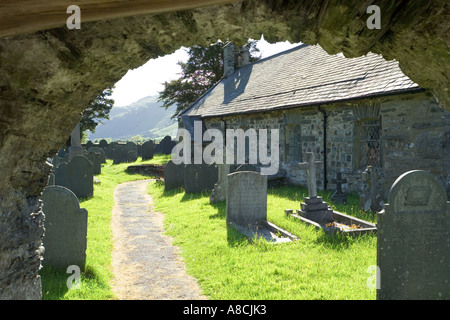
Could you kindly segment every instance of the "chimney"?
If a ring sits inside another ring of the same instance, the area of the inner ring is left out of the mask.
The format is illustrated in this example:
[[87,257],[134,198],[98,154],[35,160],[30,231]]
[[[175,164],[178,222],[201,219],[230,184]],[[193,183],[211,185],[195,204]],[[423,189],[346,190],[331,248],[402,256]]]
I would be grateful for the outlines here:
[[236,48],[232,42],[228,42],[228,43],[224,45],[223,49],[224,65],[224,76],[225,78],[229,76],[236,70],[250,63],[250,54],[249,50],[245,45],[240,48]]
[[232,74],[234,71],[234,50],[235,52],[234,46],[232,42],[228,42],[228,43],[224,45],[223,49],[224,69],[224,76],[225,78]]

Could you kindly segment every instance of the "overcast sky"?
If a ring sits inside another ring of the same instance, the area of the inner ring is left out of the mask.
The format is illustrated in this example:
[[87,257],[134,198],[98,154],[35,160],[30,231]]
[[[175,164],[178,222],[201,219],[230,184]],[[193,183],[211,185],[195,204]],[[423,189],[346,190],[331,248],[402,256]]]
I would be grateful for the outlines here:
[[[185,48],[181,48],[172,54],[156,59],[152,59],[142,66],[136,69],[130,70],[127,73],[120,81],[116,83],[112,96],[115,101],[115,106],[125,106],[145,97],[156,95],[163,90],[163,82],[173,80],[179,78],[181,70],[177,63],[179,61],[185,61],[189,58]],[[299,44],[291,44],[287,41],[274,44],[270,44],[262,37],[258,42],[258,46],[262,58],[264,58],[285,50],[289,49]]]

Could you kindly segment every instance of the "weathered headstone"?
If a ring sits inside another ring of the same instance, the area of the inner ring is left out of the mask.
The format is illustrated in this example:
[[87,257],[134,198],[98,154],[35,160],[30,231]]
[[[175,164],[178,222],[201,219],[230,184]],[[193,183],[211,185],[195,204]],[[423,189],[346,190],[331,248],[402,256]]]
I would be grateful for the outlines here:
[[149,140],[144,143],[141,148],[142,156],[142,160],[149,160],[153,158],[155,151],[155,145],[153,141],[151,140]]
[[128,152],[124,145],[116,145],[113,150],[113,164],[117,164],[124,163],[128,162]]
[[93,165],[86,157],[82,156],[77,156],[67,163],[61,163],[55,171],[55,185],[63,186],[69,189],[79,198],[87,198],[93,196]]
[[88,150],[93,147],[94,147],[94,143],[93,142],[89,140],[86,144],[85,149]]
[[45,233],[43,241],[43,245],[45,249],[43,264],[51,266],[55,268],[66,270],[68,266],[77,265],[82,271],[85,267],[86,255],[87,222],[88,216],[87,211],[79,206],[78,200],[74,193],[65,187],[59,186],[47,186],[44,191],[41,197],[43,204],[43,211],[45,215],[44,226],[45,224]]
[[138,158],[137,151],[133,150],[129,150],[127,153],[127,162],[136,162]]
[[108,146],[108,142],[106,140],[102,139],[99,143],[99,147],[102,148],[107,148]]
[[306,162],[299,164],[301,169],[302,168],[306,169],[308,173],[307,177],[308,187],[308,197],[305,197],[305,202],[301,204],[301,209],[296,211],[299,215],[307,219],[320,223],[324,223],[333,221],[333,212],[326,202],[323,201],[321,197],[317,195],[316,171],[315,169],[316,165],[320,164],[323,162],[314,160],[314,154],[311,152],[306,152]]
[[217,165],[218,169],[218,176],[217,183],[215,183],[210,198],[210,204],[215,203],[226,200],[228,181],[227,183],[228,176],[232,171],[232,167],[233,169],[234,165],[226,164],[219,164]]
[[100,153],[101,157],[101,163],[106,163],[106,157],[105,153],[103,149],[99,147],[92,147],[88,149],[88,153],[91,152],[95,152]]
[[367,211],[370,209],[374,211],[378,211],[382,209],[384,204],[383,199],[383,195],[384,193],[382,189],[383,179],[380,172],[380,168],[375,167],[371,166],[367,166],[366,170],[360,175],[362,179],[365,184],[363,189],[360,195],[360,205],[362,210]]
[[165,165],[164,170],[164,179],[165,191],[179,188],[184,186],[184,169],[185,165],[183,164],[179,164],[177,165],[170,161]]
[[165,136],[161,141],[160,143],[161,151],[164,154],[171,154],[172,150],[176,143],[173,141],[172,140],[170,136]]
[[129,151],[135,151],[137,155],[137,151],[138,152],[136,143],[135,143],[131,141],[127,141],[125,145],[125,146],[128,152]]
[[378,233],[377,238],[377,263],[379,270],[377,282],[380,286],[377,290],[377,299],[397,299],[404,300],[409,299],[424,300],[441,299],[446,300],[450,299],[450,204],[447,200],[445,188],[438,179],[428,172],[420,170],[415,170],[404,173],[394,182],[389,193],[388,204],[384,204],[384,209],[377,214]]
[[347,183],[347,179],[343,179],[342,177],[342,173],[337,171],[336,178],[331,180],[332,183],[336,184],[336,190],[331,197],[331,199],[337,203],[346,203],[347,201],[347,196],[342,190],[342,184],[343,184]]
[[250,171],[242,171],[228,174],[227,184],[226,211],[226,218],[227,222],[232,222],[243,226],[259,224],[267,222],[267,176],[262,175],[258,172]]
[[186,164],[184,170],[184,183],[185,193],[189,194],[192,193],[197,193],[213,189],[216,182],[217,182],[218,176],[217,166],[214,164],[209,165],[207,164]]
[[98,152],[92,148],[90,148],[87,154],[87,158],[92,162],[93,166],[93,174],[96,175],[101,174],[102,154],[99,152]]

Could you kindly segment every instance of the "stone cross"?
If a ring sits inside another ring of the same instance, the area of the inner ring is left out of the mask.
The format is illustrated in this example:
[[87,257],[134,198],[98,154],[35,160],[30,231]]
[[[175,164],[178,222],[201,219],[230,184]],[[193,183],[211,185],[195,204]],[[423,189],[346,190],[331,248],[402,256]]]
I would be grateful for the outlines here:
[[74,129],[71,134],[71,146],[69,150],[69,160],[70,160],[76,156],[82,156],[84,155],[84,151],[82,146],[81,145],[80,123],[78,123]]
[[300,170],[301,169],[306,169],[308,174],[308,182],[307,180],[308,186],[308,192],[309,198],[316,198],[317,196],[317,192],[316,171],[316,165],[324,163],[321,161],[314,161],[314,154],[311,152],[307,152],[306,155],[306,162],[299,163]]

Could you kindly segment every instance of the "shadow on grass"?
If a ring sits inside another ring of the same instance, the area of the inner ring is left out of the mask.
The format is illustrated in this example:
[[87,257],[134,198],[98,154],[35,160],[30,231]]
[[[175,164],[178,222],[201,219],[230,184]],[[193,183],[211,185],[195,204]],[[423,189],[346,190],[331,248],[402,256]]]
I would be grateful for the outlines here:
[[218,212],[214,214],[209,216],[210,219],[225,219],[226,217],[226,201],[220,201],[222,202],[212,203],[211,206],[214,207],[217,211]]
[[[53,268],[49,266],[45,266],[40,270],[39,275],[41,276],[42,288],[42,300],[63,300],[66,294],[69,290],[67,283],[68,278],[74,274],[72,273],[66,273],[66,271],[59,269]],[[81,282],[86,281],[94,281],[98,283],[104,283],[98,276],[94,268],[90,266],[86,266],[85,270],[80,273]]]

